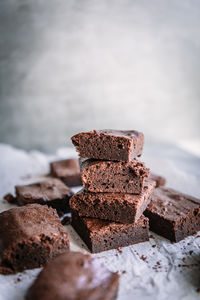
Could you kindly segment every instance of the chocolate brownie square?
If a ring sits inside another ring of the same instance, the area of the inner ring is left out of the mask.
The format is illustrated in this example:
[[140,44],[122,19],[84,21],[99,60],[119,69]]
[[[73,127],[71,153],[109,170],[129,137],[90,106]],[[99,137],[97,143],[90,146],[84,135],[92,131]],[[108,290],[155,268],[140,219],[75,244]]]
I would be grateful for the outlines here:
[[91,158],[105,160],[127,161],[131,161],[138,156],[141,156],[144,142],[144,134],[137,131],[132,130],[128,131],[108,130],[92,130],[94,131],[78,133],[71,138],[74,145],[80,156],[86,158]]
[[35,204],[31,204],[29,205],[10,209],[1,213],[0,214],[0,273],[8,274],[20,272],[26,269],[30,269],[43,266],[48,260],[69,249],[69,236],[65,229],[62,225],[56,212],[54,209],[43,205]]
[[144,185],[144,181],[149,175],[149,169],[144,166],[146,165],[136,160],[134,160],[131,162],[101,161],[89,159],[84,161],[80,160],[81,168],[81,172],[82,182],[85,189],[91,192],[100,193],[107,193],[105,192],[114,193],[124,193],[139,194],[142,192]]
[[52,207],[56,209],[59,215],[69,212],[70,208],[69,207],[69,200],[73,193],[70,188],[67,187],[61,180],[54,178],[48,178],[44,180],[36,183],[27,185],[17,186],[15,187],[16,193],[16,204],[21,205],[19,206],[33,203],[37,203],[42,205],[45,204]]
[[146,181],[143,191],[140,195],[129,194],[111,193],[93,193],[83,189],[73,196],[70,200],[70,206],[72,210],[76,210],[80,216],[96,218],[117,222],[124,223],[135,223],[140,217],[143,213],[147,206],[149,202],[149,198],[155,186],[155,182],[150,181]]
[[93,258],[89,255],[85,255],[79,252],[68,252],[60,255],[50,262],[47,265],[40,273],[33,284],[29,289],[26,296],[26,300],[48,300],[52,299],[61,300],[67,299],[72,300],[72,299],[89,300],[112,300],[116,299],[119,283],[119,274],[111,272],[96,258]]
[[155,174],[151,172],[150,175],[149,179],[150,178],[152,180],[156,182],[156,188],[161,186],[165,186],[166,182],[166,179],[162,176]]
[[108,250],[135,244],[149,240],[149,228],[148,219],[142,215],[136,224],[123,224],[111,222],[93,218],[80,217],[76,211],[72,211],[72,226],[80,236],[88,247],[92,253],[96,253]]
[[150,202],[144,214],[149,218],[150,229],[160,235],[172,241],[178,242],[186,237],[195,233],[200,230],[200,199],[198,199],[169,188],[160,187],[160,188],[155,189],[150,197]]
[[63,160],[52,162],[50,165],[50,174],[54,177],[56,177],[62,180],[66,185],[71,187],[76,186],[78,186],[82,184],[81,181],[80,169],[78,159],[66,159],[68,160]]

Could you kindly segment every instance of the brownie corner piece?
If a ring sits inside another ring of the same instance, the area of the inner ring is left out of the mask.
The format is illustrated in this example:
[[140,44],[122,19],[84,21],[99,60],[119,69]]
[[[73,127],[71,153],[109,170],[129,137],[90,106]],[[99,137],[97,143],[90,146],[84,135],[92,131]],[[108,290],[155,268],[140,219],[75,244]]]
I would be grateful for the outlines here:
[[178,242],[186,237],[195,233],[200,230],[200,199],[182,193],[173,189],[165,187],[159,187],[155,189],[150,197],[150,202],[147,208],[144,213],[149,219],[150,229],[160,235],[174,242]]
[[135,244],[149,240],[149,226],[148,219],[142,215],[136,224],[123,224],[111,222],[93,218],[80,217],[76,211],[72,211],[72,225],[75,230],[80,236],[88,247],[92,253],[96,253],[112,249],[116,249],[119,247],[129,246],[130,245]]
[[134,130],[125,131],[121,130],[109,130],[95,130],[87,132],[82,132],[75,135],[71,138],[73,144],[81,157],[88,158],[100,159],[105,160],[128,161],[132,161],[135,157],[141,156],[144,142],[144,134]]
[[80,171],[79,162],[77,158],[74,158],[70,159],[62,160],[51,162],[50,165],[50,175],[58,178],[63,181],[66,185],[72,187],[81,185],[81,178]]
[[37,203],[43,205],[47,205],[52,207],[56,209],[59,214],[67,213],[70,210],[69,205],[69,200],[73,193],[71,189],[64,184],[60,179],[54,178],[47,178],[38,182],[26,185],[17,186],[15,187],[16,195],[16,203],[21,206],[26,204]]
[[45,266],[27,292],[25,300],[29,300],[68,299],[94,299],[98,300],[103,299],[108,300],[112,300],[116,299],[119,285],[119,274],[110,271],[96,258],[90,256],[92,255],[84,254],[77,252],[70,252],[70,251],[57,257]]
[[5,274],[21,272],[26,269],[30,269],[43,266],[48,260],[69,249],[69,236],[65,229],[62,225],[56,212],[53,208],[37,204],[31,204],[26,206],[18,207],[10,209],[1,213],[0,214],[0,258],[1,264],[0,271]]

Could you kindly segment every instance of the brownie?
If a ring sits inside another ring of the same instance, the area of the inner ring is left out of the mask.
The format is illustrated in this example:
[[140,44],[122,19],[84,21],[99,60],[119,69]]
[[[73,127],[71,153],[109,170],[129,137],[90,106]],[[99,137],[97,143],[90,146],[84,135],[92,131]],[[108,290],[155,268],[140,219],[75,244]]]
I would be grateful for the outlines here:
[[80,216],[96,218],[117,222],[124,223],[135,223],[140,217],[146,208],[149,203],[149,197],[153,190],[156,183],[151,181],[146,181],[143,191],[140,195],[129,194],[111,193],[93,193],[83,189],[73,196],[70,200],[70,206],[72,210],[76,210]]
[[107,221],[93,218],[80,217],[76,211],[72,211],[72,226],[80,236],[88,247],[92,253],[96,253],[108,250],[135,244],[149,240],[149,228],[148,219],[142,215],[136,224],[124,224],[112,222]]
[[200,200],[172,189],[168,188],[162,187],[155,189],[150,197],[151,201],[147,208],[145,212],[145,216],[149,217],[150,229],[158,234],[163,236],[168,239],[172,241],[178,242],[186,237],[195,233],[200,230]]
[[22,205],[30,204],[32,203],[45,204],[52,207],[56,209],[59,214],[61,214],[69,212],[69,200],[73,193],[70,188],[67,187],[61,180],[54,178],[48,178],[44,180],[36,183],[20,186],[15,186],[16,194],[16,203],[21,206]]
[[50,165],[50,174],[54,177],[56,177],[60,179],[67,185],[71,187],[76,186],[78,186],[82,184],[81,181],[80,169],[78,159],[66,159],[68,160],[63,160],[52,162]]
[[68,252],[60,255],[50,262],[47,265],[40,273],[33,284],[29,289],[26,296],[26,300],[78,300],[114,300],[117,296],[119,281],[119,274],[111,272],[102,264],[98,258],[92,258],[89,254],[85,255],[79,252]]
[[34,204],[10,209],[1,213],[0,214],[0,273],[9,274],[43,266],[48,260],[69,249],[69,236],[64,227],[60,221],[56,211],[52,208],[44,205]]
[[152,173],[150,173],[150,177],[149,178],[154,181],[156,182],[156,188],[161,186],[165,186],[166,182],[166,179],[163,177],[159,175]]
[[71,138],[74,145],[80,156],[86,158],[90,158],[106,160],[127,161],[131,161],[138,156],[141,156],[144,142],[144,134],[133,130],[129,131],[107,130],[92,130],[94,131],[78,133]]
[[144,164],[136,160],[134,160],[131,162],[102,161],[89,159],[81,162],[81,174],[83,186],[89,191],[94,192],[103,193],[107,192],[112,193],[126,193],[139,194],[143,191],[144,181],[149,175],[149,169],[146,168]]

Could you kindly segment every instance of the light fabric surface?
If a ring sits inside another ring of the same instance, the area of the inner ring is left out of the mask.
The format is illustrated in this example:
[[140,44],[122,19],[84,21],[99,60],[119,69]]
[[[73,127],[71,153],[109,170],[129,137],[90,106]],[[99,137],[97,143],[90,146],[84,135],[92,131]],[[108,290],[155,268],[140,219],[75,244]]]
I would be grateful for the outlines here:
[[[174,244],[163,238],[151,232],[150,241],[136,245],[123,248],[121,252],[116,250],[112,250],[95,255],[112,271],[117,271],[121,274],[119,294],[117,300],[163,300],[168,299],[179,300],[195,300],[199,299],[199,294],[196,290],[200,285],[200,231],[199,233],[178,243]],[[152,170],[165,176],[168,182],[167,185],[195,196],[200,196],[200,158],[191,155],[175,147],[167,145],[153,145],[150,147],[146,147],[143,159]],[[25,152],[11,147],[7,145],[0,144],[0,198],[6,193],[14,191],[14,185],[18,184],[27,183],[38,180],[44,174],[48,174],[49,160],[71,157],[76,155],[73,149],[69,148],[59,149],[55,156],[47,156],[37,151]],[[23,272],[16,275],[6,276],[0,275],[0,300],[22,300],[25,293],[28,287],[33,281],[39,271],[38,269]],[[66,226],[67,231],[70,233],[71,243],[70,247],[72,251],[77,251],[88,252],[87,248],[71,226]],[[10,208],[11,206],[0,199],[0,211]],[[79,188],[74,189],[76,192]]]

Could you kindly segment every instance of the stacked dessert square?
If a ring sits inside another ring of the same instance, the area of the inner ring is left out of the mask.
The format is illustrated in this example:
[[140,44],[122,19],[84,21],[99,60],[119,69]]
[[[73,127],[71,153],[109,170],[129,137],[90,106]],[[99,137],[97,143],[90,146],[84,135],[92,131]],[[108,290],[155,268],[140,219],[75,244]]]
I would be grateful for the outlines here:
[[70,205],[72,212],[72,225],[77,232],[82,238],[90,250],[94,253],[125,246],[149,240],[149,225],[148,220],[143,214],[149,202],[150,196],[155,186],[155,182],[150,179],[150,170],[142,163],[136,159],[141,156],[144,142],[144,135],[136,131],[93,130],[95,131],[79,133],[72,137],[72,141],[80,156],[81,176],[83,185],[83,189],[70,198]]

